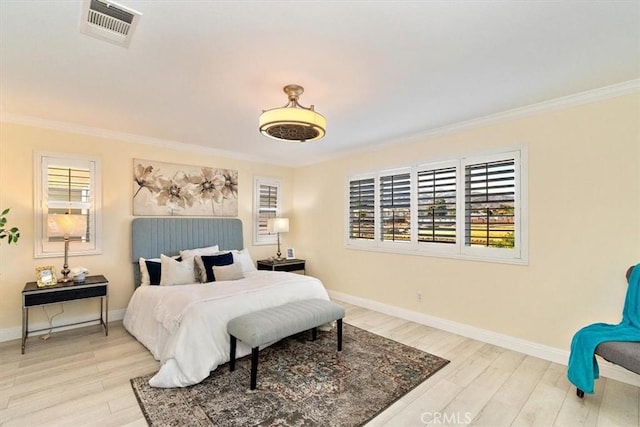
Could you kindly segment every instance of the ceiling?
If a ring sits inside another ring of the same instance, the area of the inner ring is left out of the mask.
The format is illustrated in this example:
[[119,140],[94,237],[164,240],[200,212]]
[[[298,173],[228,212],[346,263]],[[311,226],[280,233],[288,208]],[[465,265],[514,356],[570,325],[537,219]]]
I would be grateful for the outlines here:
[[[376,1],[156,1],[119,0],[121,4],[143,14],[127,49],[79,33],[82,1],[0,1],[0,112],[5,120],[38,120],[132,135],[141,140],[169,144],[179,143],[237,157],[291,166],[303,165],[480,117],[640,78],[640,1]],[[305,87],[300,104],[312,105],[327,118],[327,137],[317,142],[304,144],[280,142],[265,138],[256,130],[260,111],[287,103],[282,87],[292,82]]]

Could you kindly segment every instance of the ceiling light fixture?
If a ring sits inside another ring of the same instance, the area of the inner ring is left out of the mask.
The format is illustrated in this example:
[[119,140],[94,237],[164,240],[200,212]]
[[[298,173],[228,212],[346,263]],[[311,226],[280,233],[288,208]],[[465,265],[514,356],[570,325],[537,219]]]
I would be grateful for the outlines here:
[[304,87],[294,84],[284,86],[283,90],[287,94],[289,101],[285,106],[268,110],[264,110],[259,119],[259,129],[262,134],[266,136],[274,139],[292,142],[308,142],[321,139],[326,134],[326,119],[320,114],[315,112],[313,104],[308,108],[301,106],[298,102],[298,98],[304,91]]

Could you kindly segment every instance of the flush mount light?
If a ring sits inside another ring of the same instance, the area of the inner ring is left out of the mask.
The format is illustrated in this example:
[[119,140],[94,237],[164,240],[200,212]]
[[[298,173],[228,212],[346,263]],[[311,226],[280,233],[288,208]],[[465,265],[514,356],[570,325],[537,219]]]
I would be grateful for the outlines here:
[[293,142],[308,142],[321,139],[325,135],[326,129],[326,119],[320,114],[315,112],[313,104],[308,108],[301,106],[298,102],[298,98],[304,91],[304,87],[294,84],[284,86],[283,90],[287,94],[289,101],[285,106],[268,110],[264,110],[259,119],[259,129],[262,134],[268,137],[279,140]]

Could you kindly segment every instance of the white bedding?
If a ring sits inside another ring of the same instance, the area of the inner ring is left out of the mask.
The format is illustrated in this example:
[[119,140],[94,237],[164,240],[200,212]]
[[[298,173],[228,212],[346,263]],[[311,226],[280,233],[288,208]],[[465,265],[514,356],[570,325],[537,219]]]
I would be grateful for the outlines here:
[[[125,328],[145,346],[161,364],[160,370],[148,383],[155,387],[182,387],[198,383],[204,379],[221,364],[229,362],[229,337],[225,328],[229,320],[240,315],[302,299],[315,298],[330,299],[320,280],[312,277],[283,272],[255,271],[245,273],[245,279],[201,284],[170,286],[141,286],[136,289],[128,305],[123,322]],[[248,354],[252,350],[242,342],[238,342],[237,358]]]

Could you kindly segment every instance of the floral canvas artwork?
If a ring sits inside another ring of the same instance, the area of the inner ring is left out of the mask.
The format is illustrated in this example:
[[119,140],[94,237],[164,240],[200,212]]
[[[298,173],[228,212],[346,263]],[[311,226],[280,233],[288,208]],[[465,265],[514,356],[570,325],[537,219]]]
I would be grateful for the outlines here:
[[133,215],[202,216],[238,216],[238,172],[234,170],[201,166],[192,166],[145,160],[134,159],[133,190]]

